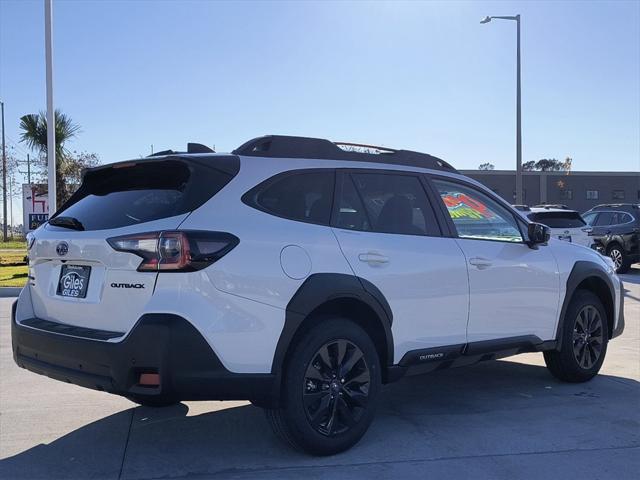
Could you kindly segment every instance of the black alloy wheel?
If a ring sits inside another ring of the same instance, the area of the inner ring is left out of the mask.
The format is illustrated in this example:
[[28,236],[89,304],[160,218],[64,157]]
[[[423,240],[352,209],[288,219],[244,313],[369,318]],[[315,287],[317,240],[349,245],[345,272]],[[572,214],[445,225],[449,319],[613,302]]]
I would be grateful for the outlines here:
[[303,385],[303,403],[307,417],[312,427],[319,433],[326,436],[332,436],[343,433],[359,422],[367,407],[371,374],[363,353],[357,346],[345,339],[336,339],[325,344],[316,352],[305,373]]
[[593,378],[599,371],[605,359],[609,337],[609,323],[606,310],[600,298],[592,291],[580,289],[574,292],[563,317],[557,347],[551,350],[544,351],[545,362],[550,372],[559,380],[575,383],[585,382]]
[[602,319],[597,309],[592,305],[585,305],[579,312],[575,320],[573,335],[573,350],[575,358],[580,366],[586,370],[591,369],[595,363],[599,360],[602,351],[604,340],[604,328]]

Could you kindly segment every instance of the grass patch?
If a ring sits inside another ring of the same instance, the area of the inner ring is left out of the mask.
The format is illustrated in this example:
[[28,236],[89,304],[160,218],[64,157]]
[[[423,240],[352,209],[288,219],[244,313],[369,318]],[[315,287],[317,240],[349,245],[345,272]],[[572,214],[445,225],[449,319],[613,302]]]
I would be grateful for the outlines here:
[[0,287],[21,287],[25,285],[27,281],[28,275],[28,265],[20,265],[18,266],[0,266]]
[[26,250],[26,241],[22,240],[12,240],[5,242],[4,242],[0,240],[0,250],[7,249],[19,249]]
[[0,267],[11,266],[24,265],[25,263],[26,250],[25,250],[0,251]]

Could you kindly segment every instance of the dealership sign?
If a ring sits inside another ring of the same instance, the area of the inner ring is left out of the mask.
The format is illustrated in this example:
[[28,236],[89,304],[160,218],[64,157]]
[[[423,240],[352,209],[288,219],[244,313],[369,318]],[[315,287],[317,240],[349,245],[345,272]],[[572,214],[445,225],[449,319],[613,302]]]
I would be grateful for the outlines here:
[[23,231],[27,233],[36,229],[48,220],[49,214],[49,206],[47,189],[47,185],[41,184],[23,184],[22,188],[23,196]]

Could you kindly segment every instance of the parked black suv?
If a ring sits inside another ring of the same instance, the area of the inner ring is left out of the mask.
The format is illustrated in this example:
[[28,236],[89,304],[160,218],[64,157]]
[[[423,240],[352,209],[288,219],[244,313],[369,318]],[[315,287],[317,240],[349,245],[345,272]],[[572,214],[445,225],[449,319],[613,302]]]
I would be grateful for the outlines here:
[[605,204],[594,207],[583,214],[583,218],[592,228],[591,235],[595,238],[593,247],[602,253],[608,255],[614,261],[617,273],[624,273],[628,271],[631,264],[640,261],[640,204]]

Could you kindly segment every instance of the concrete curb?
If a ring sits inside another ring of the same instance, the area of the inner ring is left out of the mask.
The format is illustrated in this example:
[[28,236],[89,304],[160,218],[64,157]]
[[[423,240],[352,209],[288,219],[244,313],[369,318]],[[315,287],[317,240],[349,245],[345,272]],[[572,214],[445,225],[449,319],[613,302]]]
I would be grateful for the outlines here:
[[17,297],[18,297],[20,292],[22,289],[22,287],[0,287],[0,298]]

